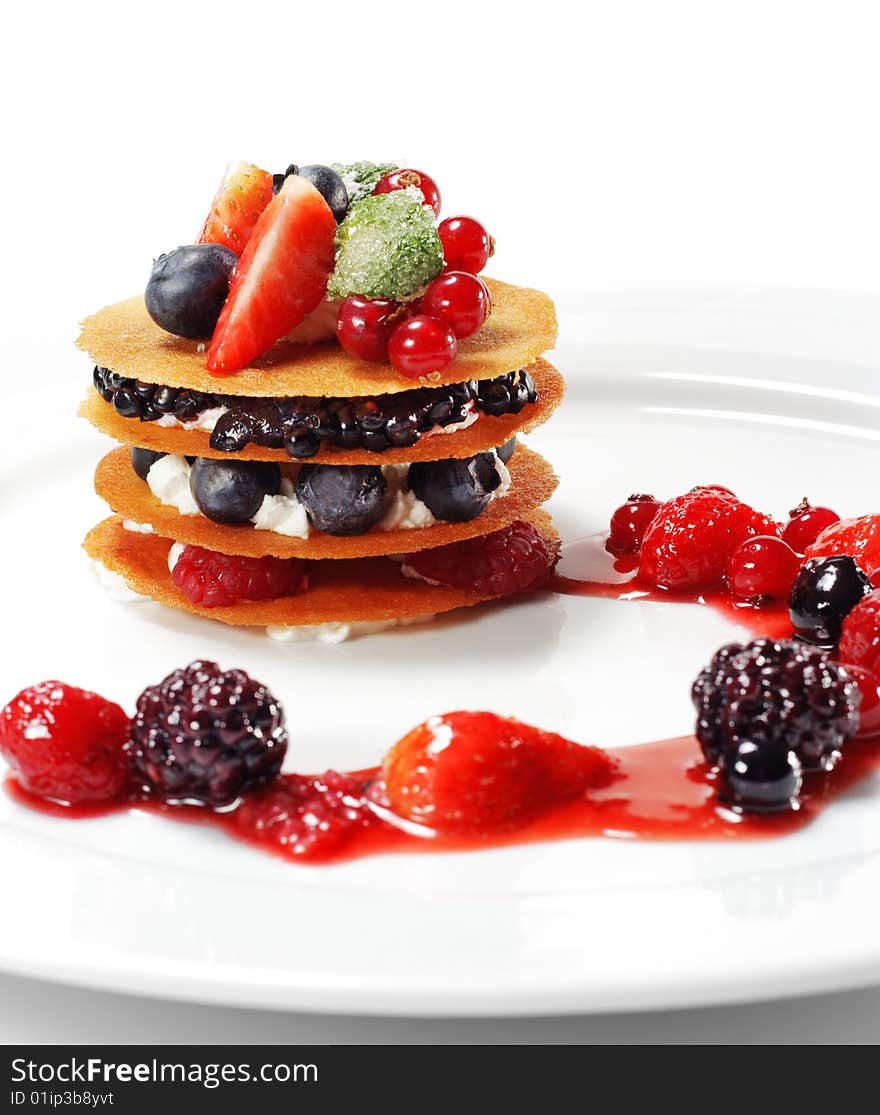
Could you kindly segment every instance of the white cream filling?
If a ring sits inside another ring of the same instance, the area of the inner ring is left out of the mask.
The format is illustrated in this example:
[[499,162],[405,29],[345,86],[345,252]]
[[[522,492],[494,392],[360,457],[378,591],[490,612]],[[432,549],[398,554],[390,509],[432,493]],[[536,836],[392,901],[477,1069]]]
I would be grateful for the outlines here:
[[[420,529],[435,525],[438,521],[425,503],[405,486],[409,464],[382,465],[382,472],[386,482],[386,511],[377,528],[382,531]],[[250,520],[256,529],[304,539],[315,533],[308,519],[305,507],[296,496],[294,482],[288,477],[282,477],[279,494],[265,496],[256,514]],[[148,471],[147,482],[152,492],[164,505],[174,507],[183,515],[201,514],[190,489],[191,466],[184,456],[168,455],[157,460]],[[506,495],[511,485],[510,472],[494,453],[495,465],[501,479],[500,485],[490,496],[490,500]]]
[[137,603],[152,602],[149,598],[137,592],[130,587],[123,576],[109,569],[98,560],[93,560],[91,564],[94,573],[97,579],[113,600],[128,603]]
[[151,466],[147,475],[147,482],[151,490],[158,500],[165,505],[173,507],[182,515],[195,515],[202,514],[190,490],[190,476],[191,466],[184,456],[169,454],[156,460]]
[[157,425],[164,427],[181,427],[188,430],[200,429],[208,432],[212,432],[220,418],[228,412],[228,406],[217,406],[203,411],[192,420],[182,421],[172,414],[166,414],[157,420]]
[[431,622],[435,617],[434,613],[423,615],[368,622],[331,622],[313,625],[291,626],[268,626],[265,631],[268,637],[279,642],[317,642],[328,645],[337,645],[347,640],[375,634],[397,627],[404,627]]
[[155,534],[154,528],[150,524],[140,523],[130,519],[125,518],[122,522],[123,529],[131,533],[148,534]]

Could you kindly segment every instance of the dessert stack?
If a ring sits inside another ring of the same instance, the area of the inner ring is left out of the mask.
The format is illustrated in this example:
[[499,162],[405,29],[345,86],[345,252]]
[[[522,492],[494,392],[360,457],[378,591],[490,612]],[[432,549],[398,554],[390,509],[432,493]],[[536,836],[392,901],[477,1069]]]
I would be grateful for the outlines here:
[[98,463],[94,486],[114,514],[90,530],[83,545],[90,556],[141,596],[229,624],[265,627],[274,637],[334,641],[544,586],[556,557],[559,541],[542,506],[557,483],[549,464],[518,437],[547,420],[563,395],[562,379],[542,355],[556,343],[553,303],[540,292],[478,277],[494,246],[485,228],[470,217],[452,217],[438,223],[440,196],[432,178],[416,170],[373,164],[291,166],[280,175],[240,162],[229,167],[197,241],[156,259],[145,294],[105,308],[84,321],[79,343],[97,365],[81,415],[122,444]]

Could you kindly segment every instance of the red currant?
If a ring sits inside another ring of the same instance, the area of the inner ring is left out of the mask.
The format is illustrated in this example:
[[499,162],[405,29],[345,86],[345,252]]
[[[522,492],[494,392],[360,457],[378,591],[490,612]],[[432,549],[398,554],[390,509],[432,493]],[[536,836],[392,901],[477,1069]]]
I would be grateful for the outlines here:
[[466,216],[447,217],[438,227],[438,232],[443,248],[444,258],[447,270],[454,271],[465,271],[475,275],[482,271],[494,251],[494,242],[483,225],[474,219]]
[[437,217],[441,207],[441,196],[435,181],[429,176],[418,170],[410,168],[403,168],[386,174],[377,184],[373,191],[374,194],[383,194],[413,186],[417,187],[422,193],[426,204],[430,206]]
[[430,284],[424,294],[421,303],[421,312],[448,322],[458,340],[474,334],[484,323],[489,313],[491,305],[489,292],[484,282],[475,275],[462,271],[451,271],[441,275]]
[[782,532],[782,537],[797,553],[804,553],[822,531],[840,519],[837,513],[826,507],[812,507],[805,498],[801,504],[790,512],[790,517]]
[[404,321],[392,333],[389,343],[389,358],[396,371],[410,378],[417,379],[445,369],[454,359],[457,349],[457,342],[452,328],[445,322],[437,318],[419,314]]
[[661,505],[652,495],[635,494],[630,496],[626,502],[615,510],[611,519],[609,536],[605,544],[605,549],[616,557],[638,552],[643,538],[651,522],[656,515]]
[[760,535],[746,540],[731,554],[727,570],[727,584],[732,596],[741,600],[753,600],[757,598],[784,600],[789,596],[800,566],[800,561],[796,553],[780,538],[769,535]]
[[339,311],[336,327],[337,338],[340,344],[348,353],[362,360],[384,362],[388,360],[388,340],[403,312],[398,303],[384,300],[370,300],[358,295],[351,295],[344,300]]

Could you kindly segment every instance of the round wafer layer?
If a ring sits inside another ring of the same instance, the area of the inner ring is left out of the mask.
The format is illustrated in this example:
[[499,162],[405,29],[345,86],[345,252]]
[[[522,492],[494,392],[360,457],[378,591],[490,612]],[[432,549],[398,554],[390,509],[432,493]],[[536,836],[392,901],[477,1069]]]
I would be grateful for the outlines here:
[[[131,589],[164,605],[235,626],[301,626],[328,623],[356,623],[411,618],[422,615],[443,613],[493,599],[480,594],[426,583],[402,576],[399,564],[383,557],[314,562],[309,565],[310,587],[301,594],[272,601],[245,602],[229,607],[208,609],[192,603],[173,583],[168,566],[169,540],[159,536],[135,534],[125,530],[119,517],[113,515],[93,528],[82,543],[89,556],[125,579]],[[535,511],[525,517],[541,532],[555,560],[560,540],[547,513]]]
[[549,499],[558,483],[551,467],[541,456],[520,445],[508,463],[512,483],[506,495],[493,499],[481,515],[467,523],[441,523],[425,528],[383,531],[375,528],[364,534],[351,537],[338,537],[316,532],[306,539],[290,537],[265,530],[257,530],[251,525],[232,526],[216,523],[202,515],[182,515],[175,508],[162,504],[132,469],[128,449],[118,448],[106,455],[98,465],[95,476],[95,491],[117,513],[140,524],[149,524],[159,536],[221,552],[258,557],[270,555],[282,558],[295,557],[307,559],[345,559],[387,554],[397,554],[435,547],[493,532],[526,515]]
[[[214,376],[205,369],[205,345],[172,336],[157,326],[147,314],[142,295],[106,307],[84,320],[77,344],[99,365],[126,377],[173,387],[251,397],[349,397],[396,393],[418,385],[386,364],[364,362],[348,354],[334,340],[308,345],[280,342],[255,364],[231,376]],[[492,299],[492,312],[483,327],[474,335],[461,341],[454,362],[427,382],[433,386],[496,377],[527,366],[555,345],[557,330],[555,311],[550,297],[538,291],[506,284],[497,280],[486,280]]]

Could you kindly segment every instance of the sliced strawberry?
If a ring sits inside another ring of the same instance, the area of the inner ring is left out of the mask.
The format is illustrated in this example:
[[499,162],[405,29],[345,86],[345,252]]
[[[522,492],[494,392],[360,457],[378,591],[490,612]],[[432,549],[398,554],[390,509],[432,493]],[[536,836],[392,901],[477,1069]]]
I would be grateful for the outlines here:
[[324,298],[329,275],[334,265],[334,241],[336,222],[324,198],[307,179],[291,175],[263,212],[234,271],[229,295],[217,323],[206,363],[208,370],[218,375],[230,374],[245,367],[298,325]]
[[197,243],[218,243],[226,246],[240,256],[260,216],[272,198],[273,175],[247,162],[235,162],[229,164],[198,239]]

